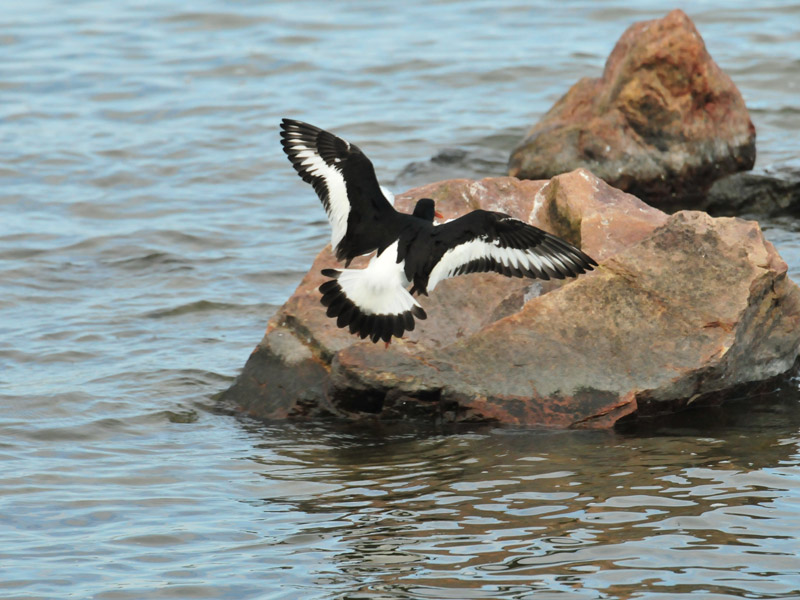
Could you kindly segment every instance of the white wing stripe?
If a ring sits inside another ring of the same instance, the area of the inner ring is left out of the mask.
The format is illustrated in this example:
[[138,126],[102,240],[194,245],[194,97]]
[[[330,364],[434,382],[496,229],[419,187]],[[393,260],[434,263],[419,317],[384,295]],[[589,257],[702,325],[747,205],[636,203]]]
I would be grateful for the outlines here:
[[328,215],[331,226],[331,244],[335,253],[338,245],[345,236],[350,209],[350,204],[344,179],[340,171],[336,168],[328,165],[314,149],[307,146],[302,140],[295,137],[297,133],[291,130],[286,133],[287,142],[296,159],[301,159],[300,164],[310,175],[322,178],[328,190]]
[[558,269],[554,264],[550,256],[541,255],[539,257],[543,264],[547,267],[554,270],[558,270]]
[[[566,275],[579,266],[572,257],[562,253],[556,254],[542,254],[540,248],[533,249],[501,248],[494,242],[489,242],[484,238],[477,238],[449,249],[431,271],[428,279],[427,290],[432,291],[439,282],[455,275],[459,268],[473,261],[483,258],[492,259],[505,266],[517,269],[530,269],[534,268],[539,271],[552,271],[561,272]],[[556,252],[560,251],[548,249],[544,251]]]

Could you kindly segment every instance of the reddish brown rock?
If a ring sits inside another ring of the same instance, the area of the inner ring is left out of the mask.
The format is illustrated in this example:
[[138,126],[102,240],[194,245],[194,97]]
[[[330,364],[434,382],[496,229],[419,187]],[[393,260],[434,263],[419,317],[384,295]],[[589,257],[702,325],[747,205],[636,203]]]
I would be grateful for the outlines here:
[[598,270],[564,283],[532,282],[489,274],[464,276],[443,282],[430,297],[420,299],[429,315],[410,335],[387,348],[354,338],[325,316],[316,289],[323,279],[318,270],[335,265],[329,248],[324,249],[292,297],[271,320],[265,336],[225,398],[239,409],[262,418],[335,415],[350,418],[434,418],[455,421],[485,421],[565,427],[609,427],[625,415],[669,412],[747,382],[763,380],[790,369],[800,348],[800,291],[786,276],[786,266],[754,222],[690,212],[669,216],[609,186],[583,169],[545,181],[521,181],[511,178],[448,181],[419,188],[398,198],[399,207],[409,209],[419,197],[430,196],[449,218],[478,207],[505,210],[568,239],[602,261]]
[[731,80],[710,57],[700,35],[689,18],[681,10],[673,10],[665,18],[633,24],[623,35],[607,60],[603,74],[599,79],[584,78],[574,85],[529,132],[512,154],[509,163],[509,175],[529,179],[543,179],[581,167],[588,169],[613,186],[632,193],[652,204],[669,210],[696,206],[715,180],[727,174],[752,168],[755,160],[755,130],[741,95]]
[[598,261],[602,261],[641,240],[656,227],[664,224],[668,217],[665,213],[645,204],[635,197],[610,186],[585,169],[579,169],[572,173],[555,177],[542,186],[534,200],[534,204],[529,220],[541,227],[575,243],[580,243],[583,250]]

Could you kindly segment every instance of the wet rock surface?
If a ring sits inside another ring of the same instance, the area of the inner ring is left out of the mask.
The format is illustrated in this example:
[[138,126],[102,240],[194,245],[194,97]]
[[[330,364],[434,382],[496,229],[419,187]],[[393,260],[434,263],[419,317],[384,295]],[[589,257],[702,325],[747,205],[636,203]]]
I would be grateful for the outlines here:
[[566,238],[600,261],[600,268],[574,280],[552,282],[512,279],[493,274],[470,275],[447,280],[421,302],[430,317],[409,334],[388,346],[364,342],[337,328],[319,303],[320,269],[337,266],[328,248],[324,249],[293,295],[270,321],[266,334],[223,399],[237,408],[262,419],[330,415],[352,419],[440,419],[448,421],[482,421],[563,427],[609,427],[627,415],[669,413],[704,398],[724,399],[726,391],[748,382],[761,381],[789,370],[800,349],[800,291],[786,276],[786,266],[755,223],[734,218],[713,218],[701,212],[682,212],[669,216],[610,186],[583,169],[544,181],[522,181],[512,178],[446,181],[418,188],[398,197],[398,208],[408,211],[419,197],[432,197],[448,219],[479,207],[506,212]]
[[634,24],[621,37],[608,59],[602,77],[595,79],[585,78],[576,83],[527,134],[510,156],[509,175],[529,179],[544,179],[581,167],[588,169],[613,186],[632,193],[653,205],[669,211],[684,208],[695,208],[714,182],[725,175],[752,168],[755,160],[755,130],[741,95],[732,81],[711,58],[700,35],[689,18],[681,10],[674,10],[663,18]]
[[761,217],[800,216],[800,170],[784,169],[775,173],[761,173],[749,172],[730,175],[715,182],[705,197],[699,203],[698,208],[714,215],[757,215]]

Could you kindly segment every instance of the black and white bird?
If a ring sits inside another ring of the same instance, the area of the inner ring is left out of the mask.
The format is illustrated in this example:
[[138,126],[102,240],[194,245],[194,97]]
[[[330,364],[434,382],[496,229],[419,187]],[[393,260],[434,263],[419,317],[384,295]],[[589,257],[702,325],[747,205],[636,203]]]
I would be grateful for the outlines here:
[[337,326],[374,342],[401,336],[415,327],[415,319],[426,319],[426,313],[411,294],[428,294],[442,280],[462,274],[493,271],[508,276],[546,279],[573,277],[592,269],[598,264],[582,251],[561,239],[504,213],[476,210],[440,225],[434,223],[434,217],[441,218],[432,199],[424,198],[418,201],[412,214],[399,212],[393,208],[393,196],[379,185],[372,163],[358,147],[326,131],[300,121],[284,118],[281,123],[282,146],[293,166],[303,180],[312,185],[324,206],[332,228],[331,245],[336,258],[348,266],[355,257],[378,251],[365,269],[322,270],[322,275],[332,278],[319,287],[329,317],[337,319]]

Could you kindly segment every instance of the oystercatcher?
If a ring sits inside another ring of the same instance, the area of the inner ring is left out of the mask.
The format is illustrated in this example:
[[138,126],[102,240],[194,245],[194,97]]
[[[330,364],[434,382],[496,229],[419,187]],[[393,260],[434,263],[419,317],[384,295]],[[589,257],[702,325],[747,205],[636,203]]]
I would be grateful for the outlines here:
[[303,180],[312,185],[323,204],[332,227],[331,245],[336,258],[348,266],[353,258],[378,251],[365,269],[322,270],[322,274],[331,279],[320,286],[322,304],[327,307],[327,316],[337,319],[337,326],[375,342],[401,336],[415,327],[415,319],[425,319],[427,315],[411,294],[428,294],[444,279],[466,273],[494,271],[508,276],[546,279],[572,277],[592,269],[598,264],[582,251],[561,239],[504,213],[476,210],[439,226],[433,218],[441,218],[432,199],[424,198],[418,201],[412,214],[397,212],[393,206],[393,196],[380,186],[371,162],[358,147],[326,131],[301,121],[283,119],[281,123],[282,146],[293,166]]

